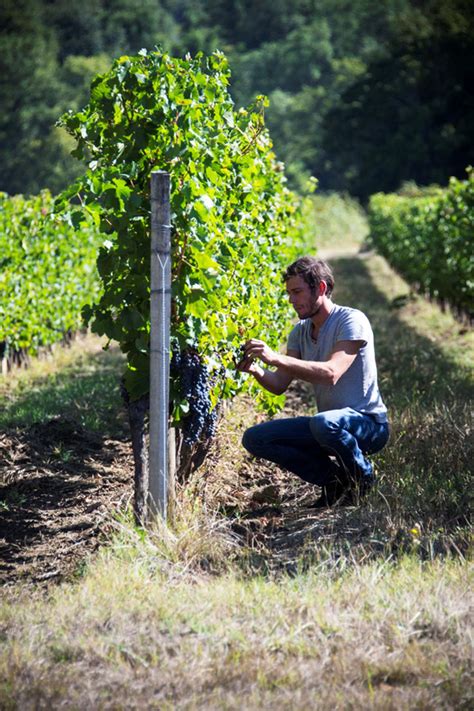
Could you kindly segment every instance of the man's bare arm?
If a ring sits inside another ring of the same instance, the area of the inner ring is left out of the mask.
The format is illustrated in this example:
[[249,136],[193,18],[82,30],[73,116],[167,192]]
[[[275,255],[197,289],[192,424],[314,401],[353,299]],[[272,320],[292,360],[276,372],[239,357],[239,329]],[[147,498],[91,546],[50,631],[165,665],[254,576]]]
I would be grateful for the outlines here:
[[270,349],[264,342],[253,339],[246,344],[245,350],[248,357],[258,358],[268,365],[276,367],[276,372],[281,373],[282,380],[285,375],[290,379],[297,378],[313,384],[319,383],[330,385],[334,385],[353,363],[361,347],[366,344],[363,340],[354,341],[348,340],[338,342],[328,361],[304,361],[289,354],[285,356]]

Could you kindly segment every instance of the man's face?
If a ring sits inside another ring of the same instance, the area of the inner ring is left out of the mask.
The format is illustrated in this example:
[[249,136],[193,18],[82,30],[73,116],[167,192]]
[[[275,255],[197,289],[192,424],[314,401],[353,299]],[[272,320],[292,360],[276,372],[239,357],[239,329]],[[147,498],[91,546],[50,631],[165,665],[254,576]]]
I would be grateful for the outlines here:
[[300,320],[310,318],[318,313],[321,306],[322,298],[319,294],[317,288],[314,292],[301,276],[295,276],[289,278],[286,284],[286,288],[290,303],[295,310]]

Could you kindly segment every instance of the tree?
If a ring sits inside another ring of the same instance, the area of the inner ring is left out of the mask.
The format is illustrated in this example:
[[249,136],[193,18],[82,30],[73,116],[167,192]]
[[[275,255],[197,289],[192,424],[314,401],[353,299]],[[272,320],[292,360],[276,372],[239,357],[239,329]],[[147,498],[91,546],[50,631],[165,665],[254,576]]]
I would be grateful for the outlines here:
[[417,22],[402,27],[402,32],[391,42],[387,56],[370,61],[365,73],[343,92],[339,102],[328,112],[323,126],[326,149],[332,157],[331,170],[340,176],[340,185],[363,199],[379,190],[389,191],[397,189],[403,181],[413,180],[425,185],[433,182],[444,183],[448,174],[463,177],[466,165],[474,160],[471,132],[474,121],[474,106],[471,96],[474,83],[474,53],[473,14],[458,0],[447,7],[438,3],[427,3]]
[[143,46],[152,46],[161,42],[176,42],[179,34],[176,23],[160,3],[150,0],[135,2],[128,0],[21,0],[5,0],[0,7],[0,98],[2,109],[0,120],[0,156],[2,164],[0,190],[10,193],[36,193],[46,186],[55,192],[65,188],[83,169],[69,155],[74,145],[65,132],[55,126],[58,117],[68,108],[76,110],[87,103],[90,82],[95,74],[106,70],[112,62],[111,56],[129,51],[135,52]]
[[0,149],[2,160],[0,190],[11,192],[37,192],[47,184],[52,162],[53,126],[59,111],[59,92],[57,52],[58,48],[53,31],[45,26],[40,0],[4,0],[0,10],[0,24],[2,28],[0,39],[0,99],[2,110],[0,117]]

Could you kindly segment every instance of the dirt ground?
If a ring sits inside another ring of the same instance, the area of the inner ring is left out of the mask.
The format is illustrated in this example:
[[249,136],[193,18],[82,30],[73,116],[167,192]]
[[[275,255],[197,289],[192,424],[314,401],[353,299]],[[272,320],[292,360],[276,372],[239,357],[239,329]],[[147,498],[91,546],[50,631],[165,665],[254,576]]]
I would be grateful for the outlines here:
[[[133,457],[128,436],[121,439],[104,438],[63,417],[58,417],[43,424],[21,429],[11,429],[0,434],[0,582],[3,586],[18,583],[41,585],[59,582],[75,575],[110,532],[112,517],[131,502],[133,495]],[[209,500],[228,516],[234,534],[259,555],[263,551],[273,567],[289,569],[296,564],[297,556],[309,539],[323,538],[329,542],[340,529],[347,510],[315,511],[307,507],[318,495],[318,489],[302,483],[270,464],[252,459],[242,451],[239,433],[224,428],[205,464],[202,479],[205,484],[197,494]],[[301,392],[292,391],[284,414],[301,405]],[[226,441],[226,437],[235,437],[232,446]]]
[[[236,408],[233,419],[221,431],[197,478],[201,479],[200,496],[229,517],[232,529],[246,547],[253,552],[256,564],[264,571],[294,573],[304,560],[311,562],[313,554],[336,544],[333,551],[337,556],[337,546],[350,540],[352,545],[371,539],[370,517],[366,506],[336,506],[330,509],[316,509],[311,507],[320,494],[320,488],[303,482],[296,476],[269,462],[256,459],[246,453],[240,442],[244,427],[253,423],[254,418],[265,420],[265,414],[256,415],[251,403],[244,399]],[[288,390],[285,406],[279,417],[291,417],[310,410],[312,394],[309,386],[295,381]],[[371,542],[372,554],[378,546]]]
[[0,583],[59,581],[71,575],[79,569],[81,564],[98,546],[106,530],[109,513],[122,507],[132,495],[133,467],[131,447],[127,441],[103,438],[78,426],[63,417],[30,428],[9,430],[0,434],[0,481],[4,483],[0,488]]

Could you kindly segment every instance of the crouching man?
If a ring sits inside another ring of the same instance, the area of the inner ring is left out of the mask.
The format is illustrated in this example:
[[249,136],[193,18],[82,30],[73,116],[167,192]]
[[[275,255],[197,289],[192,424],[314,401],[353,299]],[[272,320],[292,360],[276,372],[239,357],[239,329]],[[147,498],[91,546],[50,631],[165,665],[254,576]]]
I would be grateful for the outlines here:
[[313,505],[317,508],[352,503],[368,492],[375,482],[373,466],[366,456],[380,451],[389,439],[387,412],[378,388],[373,333],[367,317],[359,310],[335,304],[331,299],[334,283],[332,271],[324,261],[306,255],[289,266],[283,276],[289,300],[300,320],[289,334],[286,356],[275,352],[263,341],[251,338],[244,346],[244,356],[237,369],[252,374],[263,387],[275,394],[283,394],[294,378],[313,384],[319,414],[272,420],[249,428],[243,435],[243,445],[253,455],[274,462],[305,480],[322,488],[322,494]]

